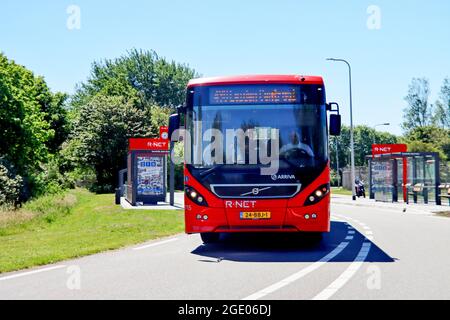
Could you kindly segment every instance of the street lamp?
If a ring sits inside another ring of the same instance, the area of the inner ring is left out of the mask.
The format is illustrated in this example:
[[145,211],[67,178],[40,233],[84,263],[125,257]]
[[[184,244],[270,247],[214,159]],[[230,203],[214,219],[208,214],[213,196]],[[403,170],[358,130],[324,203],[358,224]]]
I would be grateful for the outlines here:
[[336,168],[338,183],[338,187],[342,186],[341,185],[341,182],[339,170],[339,149],[338,145],[339,141],[338,142],[338,138],[336,135],[335,139],[336,147]]
[[[378,124],[374,126],[374,130],[376,131],[376,128],[376,127],[381,126],[388,126],[391,124],[389,123],[381,123],[383,124]],[[375,141],[376,137],[376,132],[375,133],[373,139],[373,144],[376,144],[376,139]]]
[[352,194],[352,198],[355,202],[356,198],[355,189],[354,185],[355,181],[355,162],[354,141],[353,119],[352,108],[352,84],[351,67],[348,61],[344,60],[345,59],[328,58],[327,61],[343,62],[348,66],[349,74],[349,81],[350,103],[350,136],[351,158],[351,176]]

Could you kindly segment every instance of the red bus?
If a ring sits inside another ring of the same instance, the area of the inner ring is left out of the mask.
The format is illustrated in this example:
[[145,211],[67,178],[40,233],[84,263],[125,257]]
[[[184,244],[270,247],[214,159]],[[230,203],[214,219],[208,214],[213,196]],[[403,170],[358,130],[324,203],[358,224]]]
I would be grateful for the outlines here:
[[[339,135],[341,126],[339,107],[336,103],[326,104],[324,80],[317,76],[279,75],[257,75],[193,79],[188,83],[186,105],[170,118],[169,135],[174,141],[173,132],[179,128],[181,118],[185,128],[185,211],[186,234],[200,233],[205,243],[218,241],[221,233],[240,232],[305,232],[319,234],[330,231],[330,176],[328,143],[329,135]],[[266,146],[266,156],[276,154],[271,163],[263,162],[260,150]],[[237,133],[245,133],[243,141],[229,133]],[[218,136],[211,137],[211,132],[218,132]],[[214,142],[217,148],[210,148]],[[241,148],[236,146],[241,141]]]

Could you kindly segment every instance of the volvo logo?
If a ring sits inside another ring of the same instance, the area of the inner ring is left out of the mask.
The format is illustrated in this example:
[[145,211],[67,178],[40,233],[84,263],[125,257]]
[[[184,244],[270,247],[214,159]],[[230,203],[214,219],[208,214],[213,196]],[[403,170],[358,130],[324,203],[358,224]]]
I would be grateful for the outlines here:
[[296,179],[295,176],[296,175],[273,175],[272,174],[271,179],[275,181],[280,180],[286,180],[290,179],[291,180]]
[[239,195],[241,196],[245,196],[252,195],[256,196],[260,194],[260,192],[273,188],[271,187],[265,187],[263,188],[254,188],[249,192]]

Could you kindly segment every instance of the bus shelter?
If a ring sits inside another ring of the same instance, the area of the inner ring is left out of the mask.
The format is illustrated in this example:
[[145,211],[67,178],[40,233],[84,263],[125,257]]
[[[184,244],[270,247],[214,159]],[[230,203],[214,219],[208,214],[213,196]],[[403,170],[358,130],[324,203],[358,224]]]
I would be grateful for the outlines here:
[[165,202],[167,191],[167,159],[169,148],[169,140],[161,138],[159,139],[130,139],[129,144],[127,176],[127,182],[125,185],[125,198],[132,206],[136,206],[140,204],[145,205],[154,205],[160,202]]
[[401,152],[397,153],[381,154],[368,156],[369,164],[370,198],[378,201],[389,202],[397,202],[402,200],[407,203],[412,202],[426,204],[432,202],[438,205],[441,205],[439,166],[439,158],[438,153],[428,152]]

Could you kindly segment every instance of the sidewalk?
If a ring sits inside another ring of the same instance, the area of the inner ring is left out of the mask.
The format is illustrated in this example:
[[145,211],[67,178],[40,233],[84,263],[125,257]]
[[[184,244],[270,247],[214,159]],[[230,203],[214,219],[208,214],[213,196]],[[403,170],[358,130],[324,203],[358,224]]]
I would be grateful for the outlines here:
[[331,198],[332,204],[338,204],[358,206],[364,207],[381,208],[403,211],[406,209],[406,213],[423,214],[429,214],[429,215],[437,213],[437,212],[450,211],[450,206],[446,205],[439,206],[431,204],[427,205],[423,204],[415,204],[413,203],[407,204],[403,202],[394,203],[388,202],[381,202],[369,199],[370,198],[357,198],[357,200],[353,201],[351,196],[341,195],[332,195]]
[[[437,212],[450,211],[450,206],[446,205],[438,206],[430,204],[431,205],[417,204],[407,204],[402,202],[396,203],[389,203],[372,200],[368,198],[359,198],[355,201],[352,201],[352,196],[332,194],[331,198],[332,204],[350,205],[363,207],[382,208],[398,211],[403,211],[405,208],[407,213],[422,214],[426,214],[431,215],[437,213]],[[180,210],[184,209],[184,193],[175,193],[175,206],[171,206],[166,202],[161,202],[153,206],[142,206],[132,207],[123,197],[121,200],[121,204],[124,209],[133,210]],[[166,198],[169,199],[169,193]]]

